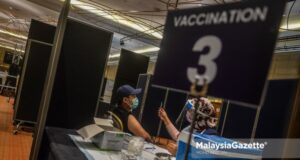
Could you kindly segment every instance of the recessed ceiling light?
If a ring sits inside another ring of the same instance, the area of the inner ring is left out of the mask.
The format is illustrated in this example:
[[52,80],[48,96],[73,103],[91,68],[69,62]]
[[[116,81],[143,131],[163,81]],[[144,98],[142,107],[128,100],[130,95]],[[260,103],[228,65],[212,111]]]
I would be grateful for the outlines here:
[[[155,52],[160,50],[160,48],[156,47],[151,47],[149,48],[145,48],[141,49],[133,50],[133,52],[141,54],[144,53]],[[115,54],[111,55],[110,54],[109,58],[115,58],[120,57],[120,53]]]

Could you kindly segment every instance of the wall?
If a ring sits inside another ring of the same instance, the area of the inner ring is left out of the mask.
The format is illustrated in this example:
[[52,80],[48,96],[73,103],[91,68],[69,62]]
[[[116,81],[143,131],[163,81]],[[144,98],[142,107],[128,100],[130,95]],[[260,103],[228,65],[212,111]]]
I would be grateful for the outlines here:
[[276,53],[273,59],[270,70],[269,74],[268,79],[276,80],[277,79],[295,79],[300,78],[300,52],[298,51],[299,52],[280,53]]
[[109,65],[111,66],[106,66],[105,75],[106,78],[110,80],[114,80],[115,79],[118,66],[119,65]]

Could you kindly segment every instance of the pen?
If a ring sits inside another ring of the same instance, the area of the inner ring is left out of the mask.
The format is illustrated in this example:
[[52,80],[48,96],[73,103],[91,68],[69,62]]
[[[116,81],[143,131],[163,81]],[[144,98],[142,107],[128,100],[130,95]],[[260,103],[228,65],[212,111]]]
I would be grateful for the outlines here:
[[[162,120],[160,119],[158,128],[156,136],[158,137],[160,133],[162,122]],[[162,100],[160,106],[160,107],[164,108],[163,105]]]
[[153,146],[151,147],[147,147],[144,149],[155,149],[155,147]]

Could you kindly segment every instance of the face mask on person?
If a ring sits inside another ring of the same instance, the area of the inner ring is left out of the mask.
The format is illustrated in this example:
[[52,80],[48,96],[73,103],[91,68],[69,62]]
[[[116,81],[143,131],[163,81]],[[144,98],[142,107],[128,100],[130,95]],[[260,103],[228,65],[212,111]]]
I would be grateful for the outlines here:
[[131,109],[133,110],[137,108],[139,104],[139,101],[137,97],[135,97],[132,101]]

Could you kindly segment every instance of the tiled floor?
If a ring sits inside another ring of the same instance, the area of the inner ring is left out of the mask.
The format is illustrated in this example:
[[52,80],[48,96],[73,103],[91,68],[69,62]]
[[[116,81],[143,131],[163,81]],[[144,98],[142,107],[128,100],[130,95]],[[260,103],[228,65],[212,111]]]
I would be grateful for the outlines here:
[[32,134],[27,132],[20,132],[16,135],[12,134],[14,128],[12,124],[13,114],[13,105],[12,107],[13,100],[11,100],[9,104],[7,101],[7,97],[0,96],[0,160],[28,160],[29,158],[32,141]]

